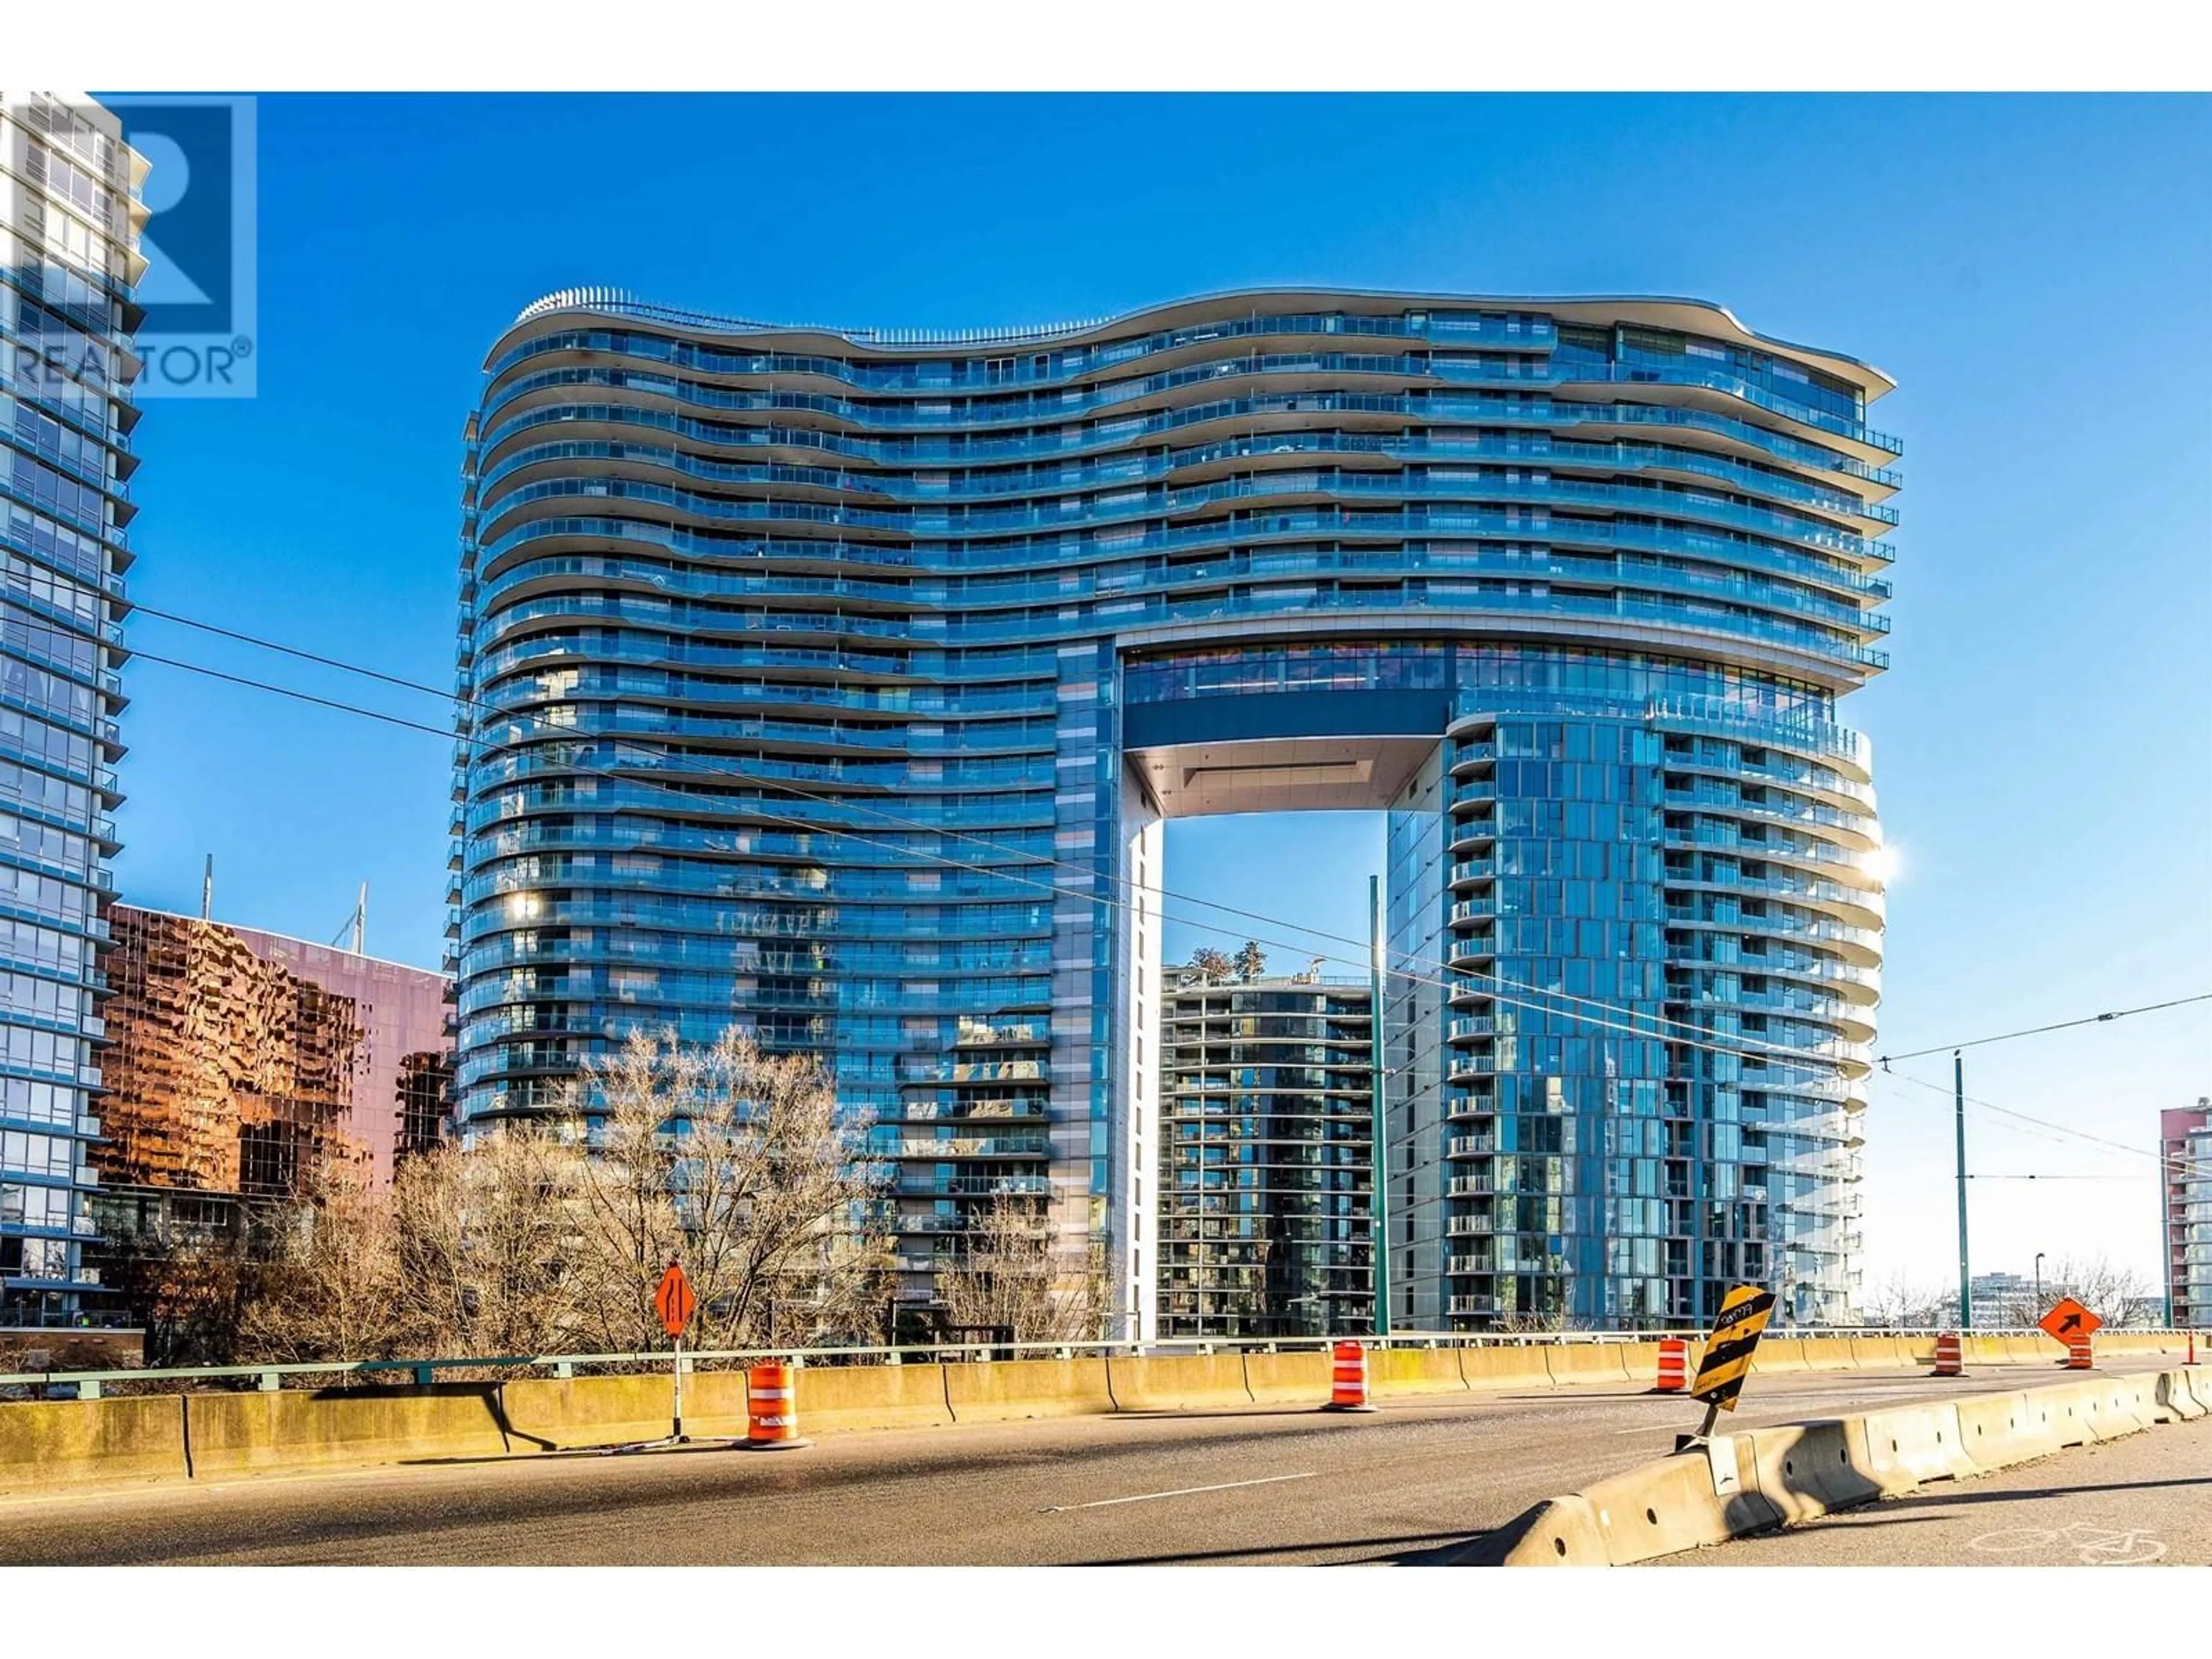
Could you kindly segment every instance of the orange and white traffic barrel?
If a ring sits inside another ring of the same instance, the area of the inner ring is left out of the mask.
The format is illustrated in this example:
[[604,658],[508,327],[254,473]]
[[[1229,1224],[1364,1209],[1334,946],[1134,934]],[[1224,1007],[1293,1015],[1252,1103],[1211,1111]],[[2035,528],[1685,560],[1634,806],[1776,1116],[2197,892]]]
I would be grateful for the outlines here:
[[2093,1351],[2090,1339],[2087,1336],[2075,1336],[2069,1339],[2066,1368],[2073,1370],[2090,1370],[2093,1365]]
[[1959,1376],[1963,1375],[1962,1341],[1958,1334],[1946,1333],[1937,1335],[1935,1350],[1934,1368],[1930,1374],[1936,1376]]
[[1688,1379],[1688,1344],[1686,1339],[1668,1337],[1660,1340],[1656,1380],[1652,1393],[1670,1394],[1682,1392],[1686,1389]]
[[769,1361],[756,1364],[747,1372],[748,1436],[740,1444],[747,1449],[787,1449],[802,1448],[811,1443],[799,1437],[794,1368],[783,1362]]
[[1355,1341],[1340,1341],[1334,1344],[1332,1397],[1323,1409],[1338,1412],[1368,1412],[1376,1409],[1368,1401],[1366,1354],[1363,1345]]

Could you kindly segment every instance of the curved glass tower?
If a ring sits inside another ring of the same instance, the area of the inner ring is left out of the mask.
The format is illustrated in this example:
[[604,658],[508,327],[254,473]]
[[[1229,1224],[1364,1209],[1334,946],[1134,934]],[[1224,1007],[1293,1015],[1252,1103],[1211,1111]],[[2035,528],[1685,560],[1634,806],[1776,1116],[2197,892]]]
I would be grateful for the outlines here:
[[1881,669],[1894,442],[1864,423],[1887,379],[1845,356],[1759,337],[1710,303],[1264,290],[1182,301],[1096,323],[936,337],[754,324],[585,289],[535,303],[494,346],[466,441],[454,859],[462,1115],[472,1125],[539,1109],[583,1056],[646,1026],[702,1040],[729,1022],[827,1057],[890,1161],[910,1296],[994,1193],[1034,1193],[1059,1227],[1072,1272],[1102,1255],[1120,1328],[1155,1328],[1163,820],[1180,815],[1334,807],[1390,811],[1386,1201],[1391,1322],[1401,1332],[1553,1317],[1586,1326],[1701,1322],[1731,1280],[1770,1282],[1801,1321],[1839,1317],[1850,1292],[1861,1091],[1879,986],[1880,847],[1865,740],[1835,723],[1835,700]]

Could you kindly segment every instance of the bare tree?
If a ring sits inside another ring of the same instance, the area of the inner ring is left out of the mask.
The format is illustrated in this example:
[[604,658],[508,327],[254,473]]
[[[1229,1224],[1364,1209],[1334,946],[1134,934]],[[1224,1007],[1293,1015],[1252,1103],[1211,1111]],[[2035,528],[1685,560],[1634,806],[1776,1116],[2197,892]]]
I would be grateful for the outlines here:
[[2085,1261],[2063,1257],[2043,1273],[2039,1303],[2033,1292],[2008,1298],[2002,1316],[2008,1326],[2033,1327],[2060,1298],[2070,1296],[2096,1314],[2106,1324],[2115,1327],[2161,1323],[2164,1318],[2163,1297],[2140,1273],[2115,1265],[2102,1255]]
[[1267,957],[1256,940],[1248,939],[1238,950],[1234,959],[1234,967],[1238,978],[1246,982],[1255,981],[1264,976]]
[[484,1138],[465,1152],[448,1144],[412,1156],[396,1175],[392,1197],[398,1273],[392,1317],[409,1351],[489,1357],[558,1352],[581,1334],[588,1322],[580,1304],[574,1207],[583,1174],[581,1149],[543,1125],[520,1123]]
[[1095,1250],[1080,1277],[1065,1277],[1049,1221],[1041,1204],[1002,1193],[981,1213],[959,1264],[939,1274],[939,1287],[950,1324],[975,1330],[1006,1330],[1016,1343],[1091,1340],[1098,1336],[1103,1304],[1103,1271]]
[[649,1348],[666,1340],[652,1311],[652,1293],[668,1261],[681,1260],[698,1297],[695,1340],[701,1346],[756,1346],[773,1339],[786,1344],[879,1334],[888,1261],[885,1242],[871,1213],[876,1182],[866,1158],[865,1122],[840,1113],[830,1079],[813,1057],[765,1055],[750,1036],[732,1028],[707,1048],[636,1034],[614,1055],[591,1062],[566,1103],[574,1118],[592,1124],[588,1155],[578,1162],[574,1214],[578,1297],[594,1340],[617,1349]]
[[1859,1298],[1862,1322],[1867,1326],[1887,1328],[1926,1329],[1944,1322],[1948,1316],[1955,1322],[1954,1305],[1940,1289],[1930,1288],[1912,1279],[1907,1272],[1899,1269],[1880,1283],[1864,1291]]
[[1234,965],[1225,953],[1212,946],[1201,946],[1194,950],[1188,966],[1190,970],[1198,974],[1204,983],[1209,986],[1221,984],[1229,981],[1234,971]]
[[299,1201],[275,1213],[279,1235],[258,1296],[245,1309],[239,1327],[239,1346],[254,1359],[274,1362],[390,1358],[400,1334],[392,1313],[401,1289],[396,1232],[389,1205],[343,1180],[306,1192]]

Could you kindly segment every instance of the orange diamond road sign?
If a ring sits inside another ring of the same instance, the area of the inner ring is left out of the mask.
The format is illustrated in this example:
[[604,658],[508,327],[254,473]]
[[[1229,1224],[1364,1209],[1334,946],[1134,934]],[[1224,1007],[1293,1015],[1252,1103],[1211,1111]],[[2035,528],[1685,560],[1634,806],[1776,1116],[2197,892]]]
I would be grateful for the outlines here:
[[2087,1339],[2100,1328],[2103,1322],[2095,1313],[2071,1297],[2061,1299],[2039,1322],[2039,1328],[2058,1342],[2069,1343],[2077,1339]]
[[668,1334],[673,1339],[680,1339],[696,1308],[696,1297],[679,1264],[672,1261],[660,1281],[654,1297],[654,1306]]

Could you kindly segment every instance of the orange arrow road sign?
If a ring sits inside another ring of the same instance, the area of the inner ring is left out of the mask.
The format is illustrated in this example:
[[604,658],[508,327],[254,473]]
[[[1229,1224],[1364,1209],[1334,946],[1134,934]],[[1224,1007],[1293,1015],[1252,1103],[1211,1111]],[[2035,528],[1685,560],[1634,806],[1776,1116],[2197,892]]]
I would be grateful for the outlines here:
[[2076,1339],[2087,1339],[2100,1328],[2103,1322],[2095,1313],[2071,1297],[2061,1299],[2039,1322],[2039,1328],[2058,1342],[2068,1343]]
[[654,1306],[668,1334],[673,1339],[681,1338],[696,1308],[696,1297],[679,1264],[672,1261],[660,1281],[654,1297]]

